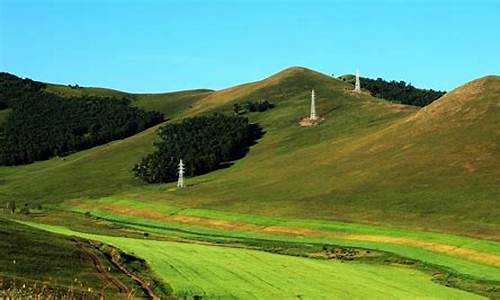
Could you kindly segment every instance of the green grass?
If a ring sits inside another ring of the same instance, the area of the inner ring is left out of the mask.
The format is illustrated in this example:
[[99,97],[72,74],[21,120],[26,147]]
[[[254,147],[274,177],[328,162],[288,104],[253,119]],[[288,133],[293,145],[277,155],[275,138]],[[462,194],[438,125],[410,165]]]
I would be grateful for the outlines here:
[[103,97],[126,98],[131,99],[131,104],[148,111],[157,111],[163,113],[169,120],[181,112],[187,110],[199,100],[211,94],[213,91],[205,89],[190,90],[177,92],[165,93],[130,93],[104,88],[90,87],[72,88],[62,85],[50,84],[46,86],[46,91],[52,93],[67,97],[72,96],[92,96]]
[[[494,77],[478,81],[483,92],[464,96],[460,89],[422,111],[396,105],[365,95],[354,95],[346,92],[351,86],[333,78],[303,69],[290,69],[263,81],[217,92],[197,91],[135,98],[136,105],[149,109],[161,109],[169,117],[178,118],[212,110],[231,110],[232,103],[265,99],[277,104],[276,108],[263,113],[248,114],[251,120],[262,125],[266,133],[245,158],[236,162],[232,167],[188,180],[188,190],[165,196],[165,190],[171,185],[147,185],[134,179],[131,169],[140,158],[150,151],[155,137],[153,129],[127,139],[72,155],[61,161],[56,159],[27,166],[11,168],[0,167],[0,204],[14,197],[20,201],[50,203],[75,198],[98,198],[111,195],[120,195],[136,198],[165,200],[177,206],[207,208],[280,217],[353,221],[448,232],[500,240],[500,189],[496,180],[500,175],[500,167],[496,158],[500,152],[494,141],[499,139],[497,128],[500,120],[495,112],[498,78]],[[298,118],[307,115],[309,92],[314,86],[317,95],[318,113],[326,119],[317,128],[298,127]],[[455,103],[463,103],[456,113],[452,108]],[[462,90],[470,90],[475,87],[466,86]],[[459,99],[471,96],[468,102]]]
[[[128,225],[146,231],[152,231],[166,235],[174,235],[185,237],[201,236],[205,238],[218,237],[268,240],[309,243],[320,243],[338,245],[347,247],[351,246],[385,251],[448,269],[456,273],[467,275],[486,280],[493,280],[500,281],[500,267],[498,263],[500,259],[500,243],[436,233],[405,230],[395,228],[336,222],[289,219],[278,219],[253,215],[246,215],[199,209],[183,209],[166,205],[162,203],[151,203],[139,201],[112,198],[99,201],[93,201],[90,208],[86,206],[80,209],[68,208],[82,213],[90,211],[93,216]],[[106,204],[118,205],[123,208],[144,212],[144,217],[139,217],[125,211],[122,214],[104,209]],[[273,227],[290,228],[289,233],[283,231],[274,233],[267,230]],[[200,218],[201,222],[194,220],[187,220],[175,221],[184,216]],[[231,227],[217,227],[217,221],[229,221],[225,225]],[[293,233],[303,229],[309,230],[296,237]],[[490,261],[485,259],[491,258],[496,261],[497,265]],[[475,260],[480,255],[488,258]],[[159,214],[163,214],[163,219],[159,219]],[[403,239],[404,243],[399,243],[399,239]],[[167,219],[172,216],[178,219]],[[249,224],[256,225],[251,227],[246,226]]]
[[163,112],[165,116],[170,119],[174,118],[184,111],[189,110],[191,106],[212,93],[212,91],[200,89],[202,90],[193,90],[169,93],[161,94],[135,94],[132,104],[133,105],[146,110]]
[[76,97],[83,96],[111,97],[124,97],[129,98],[131,94],[111,89],[106,88],[92,87],[88,87],[72,88],[68,86],[64,85],[56,84],[47,84],[45,91],[63,96],[72,96]]
[[[78,251],[74,242],[63,236],[36,229],[0,218],[0,279],[12,279],[26,283],[38,282],[40,288],[44,284],[60,290],[74,290],[84,295],[97,297],[100,290],[104,288],[103,280],[83,253]],[[107,293],[113,293],[108,289]]]
[[268,217],[257,215],[236,213],[207,209],[185,208],[169,205],[161,201],[155,201],[137,200],[115,197],[110,197],[97,200],[93,200],[89,204],[93,207],[89,210],[84,208],[80,208],[70,205],[61,206],[69,210],[81,212],[90,211],[97,211],[103,205],[117,205],[138,210],[147,210],[167,215],[198,217],[207,220],[220,220],[237,222],[235,224],[251,224],[264,227],[273,226],[282,226],[290,228],[302,228],[328,232],[338,232],[344,234],[357,234],[376,235],[392,237],[401,237],[423,241],[436,242],[463,248],[467,248],[486,252],[494,254],[500,254],[500,243],[498,242],[433,232],[429,232],[362,224],[331,221],[312,220]]
[[[92,210],[94,215],[159,235],[195,238],[227,238],[314,242],[383,250],[484,280],[500,280],[499,268],[480,262],[470,255],[432,251],[420,246],[371,240],[347,239],[344,235],[367,235],[410,239],[419,242],[443,244],[453,250],[466,249],[498,256],[500,236],[500,163],[499,159],[500,118],[497,112],[500,93],[500,78],[492,76],[475,81],[448,94],[423,110],[393,104],[369,96],[349,93],[351,86],[333,78],[306,69],[292,68],[264,80],[216,92],[201,90],[163,94],[144,94],[136,95],[101,89],[84,89],[67,91],[68,87],[57,87],[60,93],[88,92],[103,95],[128,95],[138,107],[162,111],[173,120],[217,110],[231,111],[232,104],[247,101],[269,100],[277,106],[268,112],[247,114],[251,121],[259,123],[267,132],[244,158],[235,162],[231,167],[187,180],[188,188],[176,191],[173,184],[147,185],[134,178],[131,169],[138,160],[152,150],[156,127],[126,139],[77,153],[67,157],[16,167],[0,167],[0,205],[15,199],[20,207],[23,203],[63,205],[70,210]],[[263,227],[279,225],[289,229],[299,228],[320,232],[318,236],[299,237],[241,230],[237,228],[233,231],[113,213],[98,207],[105,204],[120,204],[131,209],[147,209],[163,215],[175,215],[251,224]],[[298,120],[308,114],[310,91],[316,89],[318,113],[326,119],[317,127],[305,128],[298,126]],[[162,266],[163,256],[169,255],[160,251],[156,258],[145,253],[144,258]],[[191,257],[179,256],[179,263],[187,264]],[[79,203],[96,203],[85,208],[77,208]],[[122,247],[130,250],[133,245],[125,242]],[[215,286],[222,290],[228,287]]]
[[438,298],[468,299],[479,298],[478,296],[432,283],[428,275],[415,270],[395,267],[344,263],[272,254],[252,250],[162,241],[143,240],[87,234],[69,230],[63,227],[37,224],[30,225],[53,232],[102,241],[146,259],[157,274],[170,284],[176,295],[203,295],[210,298],[239,298],[243,299],[258,298],[293,298],[297,297],[312,298],[320,298],[326,295],[331,298]]

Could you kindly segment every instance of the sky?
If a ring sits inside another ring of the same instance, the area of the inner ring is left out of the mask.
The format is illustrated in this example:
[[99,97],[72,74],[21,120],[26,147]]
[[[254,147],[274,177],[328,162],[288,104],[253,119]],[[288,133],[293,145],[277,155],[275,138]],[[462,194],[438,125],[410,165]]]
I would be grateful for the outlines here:
[[296,1],[207,1],[188,1],[63,0],[55,1],[33,0],[0,0],[0,71],[47,82],[106,87],[132,92],[162,92],[198,88],[221,89],[238,84],[262,79],[290,66],[302,66],[335,76],[354,73],[357,67],[363,77],[404,80],[418,87],[450,90],[468,81],[487,75],[500,73],[500,1]]

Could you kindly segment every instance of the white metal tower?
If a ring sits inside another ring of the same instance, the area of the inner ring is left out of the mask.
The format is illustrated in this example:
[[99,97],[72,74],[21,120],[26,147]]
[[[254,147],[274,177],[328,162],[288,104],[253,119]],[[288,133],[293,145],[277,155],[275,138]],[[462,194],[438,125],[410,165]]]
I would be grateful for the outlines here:
[[359,72],[358,68],[356,71],[355,80],[355,87],[354,91],[357,92],[361,92],[360,79]]
[[315,106],[315,93],[314,88],[311,93],[311,101],[310,116],[310,120],[317,120],[317,118]]
[[178,167],[178,175],[179,175],[177,184],[177,188],[183,188],[185,187],[184,180],[184,171],[185,173],[184,165],[182,160],[181,158]]

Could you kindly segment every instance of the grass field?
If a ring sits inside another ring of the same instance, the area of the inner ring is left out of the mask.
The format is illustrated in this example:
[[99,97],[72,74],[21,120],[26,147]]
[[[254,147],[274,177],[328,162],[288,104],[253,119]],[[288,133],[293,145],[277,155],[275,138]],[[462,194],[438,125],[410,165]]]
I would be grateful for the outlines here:
[[[38,291],[44,297],[59,295],[58,297],[68,296],[72,295],[90,297],[97,297],[101,291],[106,295],[111,295],[115,294],[112,287],[106,287],[98,272],[94,269],[89,259],[75,246],[75,242],[65,237],[12,222],[0,218],[0,282],[6,286],[13,282],[19,282],[17,291],[10,291],[12,297],[17,298],[29,289],[35,290],[34,286],[38,285]],[[4,286],[0,286],[0,298],[7,297]],[[44,287],[51,290],[42,291]],[[20,288],[23,284],[28,287]]]
[[353,246],[386,251],[449,269],[461,274],[473,276],[482,279],[500,281],[500,243],[437,233],[408,230],[386,227],[336,222],[275,218],[229,213],[218,211],[199,209],[184,209],[170,206],[160,202],[150,202],[113,198],[77,204],[73,203],[67,208],[81,213],[90,212],[93,216],[134,226],[146,231],[152,230],[168,235],[177,231],[200,235],[206,238],[212,236],[288,241],[298,240],[302,242],[322,243],[346,246]]
[[[124,258],[118,250],[109,247],[91,243],[81,238],[72,238],[43,230],[8,220],[0,216],[0,299],[24,299],[28,298],[53,299],[98,299],[102,297],[112,299],[126,299],[130,296],[141,297],[146,296],[140,286],[128,275],[119,268],[118,264],[140,275],[143,279],[148,281],[151,289],[156,295],[165,298],[170,294],[169,287],[158,280],[144,262],[132,256]],[[119,258],[114,262],[112,258]]]
[[[350,85],[331,77],[303,68],[291,68],[263,80],[219,91],[199,90],[161,94],[131,94],[96,88],[73,89],[51,85],[49,91],[66,95],[82,93],[129,97],[134,105],[149,110],[160,110],[172,121],[211,111],[231,111],[234,103],[267,100],[277,104],[275,108],[262,113],[245,114],[264,128],[265,134],[243,159],[236,161],[231,167],[193,178],[187,178],[187,189],[177,191],[173,184],[147,185],[133,177],[131,169],[140,158],[151,151],[157,126],[131,137],[70,155],[64,159],[57,158],[24,166],[0,168],[0,206],[15,198],[19,207],[25,203],[78,213],[81,219],[78,230],[69,222],[70,229],[31,224],[51,231],[101,240],[143,257],[178,295],[202,293],[213,296],[272,297],[282,292],[292,298],[300,294],[314,298],[327,292],[324,287],[334,277],[340,284],[328,292],[343,298],[344,288],[356,289],[355,298],[370,296],[412,298],[432,295],[438,298],[457,298],[471,295],[432,283],[430,269],[453,277],[452,286],[497,297],[500,292],[500,159],[500,118],[498,100],[500,96],[500,76],[490,76],[469,83],[451,92],[424,109],[394,104],[363,94],[352,94]],[[217,247],[199,244],[228,242],[263,247],[269,243],[291,243],[353,247],[379,251],[411,261],[417,267],[405,268],[360,263],[348,264],[287,256],[230,247]],[[300,118],[308,115],[310,91],[313,87],[316,91],[318,114],[325,119],[318,126],[305,128],[298,125]],[[91,236],[95,222],[109,222],[124,231],[107,231]],[[134,230],[151,234],[162,241],[122,238]],[[245,269],[229,270],[219,260],[251,268],[251,272]],[[49,224],[60,225],[63,221],[56,212]],[[306,269],[310,289],[297,278],[306,276]],[[300,271],[294,275],[284,267],[289,265]],[[91,217],[86,220],[82,217],[87,211]]]
[[275,297],[316,299],[325,297],[330,298],[437,298],[469,299],[480,298],[475,295],[435,284],[431,282],[428,275],[415,270],[395,267],[344,263],[272,254],[251,250],[173,242],[142,240],[86,234],[69,230],[58,226],[30,224],[52,232],[67,234],[105,242],[142,257],[151,263],[153,269],[172,286],[175,295],[184,296],[202,295],[211,298],[269,299]]

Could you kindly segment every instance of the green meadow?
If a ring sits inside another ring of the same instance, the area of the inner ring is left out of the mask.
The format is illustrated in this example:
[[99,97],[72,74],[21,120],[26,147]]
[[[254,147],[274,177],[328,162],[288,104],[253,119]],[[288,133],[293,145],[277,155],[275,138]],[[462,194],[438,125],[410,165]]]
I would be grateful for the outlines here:
[[277,297],[285,299],[298,298],[314,299],[323,298],[367,298],[376,299],[386,298],[473,299],[481,297],[468,293],[432,283],[427,275],[415,270],[388,266],[378,266],[362,264],[352,264],[286,256],[245,249],[241,249],[175,242],[143,240],[87,234],[66,229],[62,227],[36,224],[29,224],[55,233],[71,235],[102,241],[144,258],[149,262],[156,273],[170,284],[177,296],[193,296],[198,295],[210,298],[268,299]]
[[430,232],[425,232],[386,227],[348,223],[293,219],[281,219],[200,209],[184,209],[156,203],[111,198],[91,202],[89,206],[85,205],[81,208],[68,207],[68,209],[81,213],[90,213],[92,216],[146,231],[153,231],[161,234],[188,237],[199,236],[210,241],[214,236],[228,238],[273,240],[278,241],[299,241],[303,243],[312,243],[351,246],[385,251],[448,269],[460,274],[473,276],[480,279],[500,281],[500,243],[470,238]]
[[[448,93],[437,101],[422,109],[388,102],[365,93],[353,94],[351,85],[335,78],[303,68],[290,68],[263,80],[218,91],[197,90],[160,94],[132,94],[100,88],[74,88],[49,84],[47,91],[64,95],[86,94],[130,98],[131,105],[164,113],[169,123],[188,117],[216,111],[231,113],[234,103],[268,100],[277,106],[265,112],[244,114],[263,128],[264,134],[242,159],[233,162],[230,167],[187,179],[187,189],[177,190],[174,183],[148,185],[133,177],[132,166],[152,150],[159,125],[130,137],[69,155],[22,166],[0,168],[0,206],[14,199],[19,206],[42,207],[41,212],[15,218],[31,226],[58,234],[103,242],[145,260],[155,276],[171,287],[176,297],[202,295],[209,298],[402,298],[406,299],[425,298],[456,299],[484,296],[500,298],[500,164],[498,100],[500,96],[500,76],[489,76],[473,81]],[[352,261],[314,257],[324,247],[352,248],[381,253],[379,257],[357,257]],[[310,90],[315,88],[317,111],[324,120],[317,126],[301,127],[299,121],[308,114]]]

